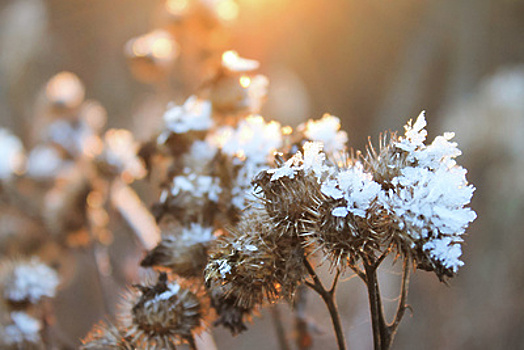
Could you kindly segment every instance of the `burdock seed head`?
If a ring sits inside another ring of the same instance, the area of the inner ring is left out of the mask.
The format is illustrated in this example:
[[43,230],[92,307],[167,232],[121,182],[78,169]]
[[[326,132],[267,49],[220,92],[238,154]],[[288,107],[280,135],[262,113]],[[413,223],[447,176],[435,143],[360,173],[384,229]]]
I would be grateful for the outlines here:
[[166,273],[161,273],[155,285],[137,285],[138,294],[132,304],[130,323],[126,336],[140,348],[155,349],[175,349],[177,344],[191,341],[195,332],[199,329],[202,319],[202,307],[199,299],[194,293],[175,282],[168,281]]

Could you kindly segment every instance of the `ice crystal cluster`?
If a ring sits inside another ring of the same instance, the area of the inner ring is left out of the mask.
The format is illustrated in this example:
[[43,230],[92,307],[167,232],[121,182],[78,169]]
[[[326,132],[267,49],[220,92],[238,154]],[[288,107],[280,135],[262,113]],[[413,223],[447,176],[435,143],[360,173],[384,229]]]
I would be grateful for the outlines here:
[[32,258],[4,261],[1,266],[0,275],[0,284],[2,295],[0,306],[3,315],[0,321],[0,348],[13,349],[38,348],[42,343],[41,333],[43,326],[41,317],[38,316],[44,299],[54,297],[59,283],[58,275],[55,271],[43,263],[37,257]]
[[3,289],[3,297],[10,302],[17,303],[28,302],[34,304],[44,297],[54,297],[59,281],[57,273],[46,265],[42,263],[35,257],[30,260],[10,263],[3,269],[5,274],[2,281]]
[[[435,271],[440,278],[453,275],[463,263],[460,259],[462,238],[466,228],[477,216],[468,206],[475,188],[467,182],[465,169],[455,163],[455,158],[461,154],[456,143],[452,142],[453,132],[438,136],[431,144],[426,145],[425,115],[421,114],[413,125],[410,121],[406,126],[404,137],[391,134],[383,138],[379,149],[375,150],[371,143],[366,154],[348,160],[343,167],[331,162],[322,149],[322,143],[305,143],[303,156],[300,151],[279,167],[265,171],[270,177],[268,182],[275,182],[282,193],[292,198],[289,203],[301,203],[300,196],[306,193],[306,187],[311,184],[319,189],[309,204],[305,202],[300,210],[313,213],[314,219],[296,218],[297,222],[303,222],[306,230],[299,234],[314,238],[336,264],[343,264],[343,260],[354,262],[360,258],[364,250],[369,249],[365,254],[376,256],[393,247],[399,255],[409,255],[422,268]],[[269,204],[278,199],[268,188],[274,186],[269,183],[260,185],[265,199]],[[304,191],[291,190],[290,180],[296,183],[303,182]],[[305,183],[307,177],[315,180]]]

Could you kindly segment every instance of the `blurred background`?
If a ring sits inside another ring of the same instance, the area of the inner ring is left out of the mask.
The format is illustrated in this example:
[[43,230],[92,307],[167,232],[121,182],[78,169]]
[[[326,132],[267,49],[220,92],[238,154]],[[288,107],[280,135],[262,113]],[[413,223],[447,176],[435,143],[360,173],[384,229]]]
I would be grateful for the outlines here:
[[[361,1],[357,0],[231,0],[220,6],[217,15],[223,22],[218,32],[209,32],[196,25],[191,33],[202,32],[212,49],[235,49],[241,56],[261,61],[261,72],[270,79],[269,96],[261,114],[291,127],[327,112],[339,117],[353,147],[363,149],[370,134],[375,141],[382,130],[400,130],[406,121],[426,109],[430,139],[445,131],[454,131],[463,154],[458,161],[469,170],[468,179],[477,187],[472,206],[479,216],[467,232],[463,258],[465,265],[447,287],[433,275],[418,271],[412,279],[409,300],[414,312],[404,318],[393,348],[399,349],[518,349],[524,342],[524,254],[524,183],[521,179],[524,172],[524,0]],[[158,70],[136,61],[137,49],[130,40],[160,28],[171,28],[184,1],[134,0],[1,0],[0,5],[0,125],[19,136],[27,149],[35,142],[34,127],[41,112],[40,100],[49,79],[61,71],[73,72],[84,82],[86,98],[98,101],[107,111],[107,126],[130,129],[139,141],[147,141],[159,130],[167,101],[183,102],[205,79],[205,68],[195,63],[204,60],[197,42],[203,38],[185,37],[184,49],[168,70]],[[358,279],[350,279],[341,285],[338,297],[350,349],[370,349],[372,340],[365,289]],[[69,285],[57,298],[57,318],[74,340],[85,335],[93,323],[102,318],[105,310],[90,307],[90,288]],[[234,339],[222,329],[215,332],[219,349],[275,349],[276,339],[269,314],[262,312],[248,332]],[[313,349],[336,349],[328,317],[316,296],[311,295],[308,312],[317,325]],[[382,274],[386,307],[396,305],[398,272],[395,266]],[[120,249],[130,265],[136,266],[143,252],[122,235]],[[174,45],[158,55],[168,60],[178,49]],[[90,264],[88,255],[74,258],[77,265]],[[88,298],[78,304],[78,293]],[[280,307],[286,316],[287,306]]]

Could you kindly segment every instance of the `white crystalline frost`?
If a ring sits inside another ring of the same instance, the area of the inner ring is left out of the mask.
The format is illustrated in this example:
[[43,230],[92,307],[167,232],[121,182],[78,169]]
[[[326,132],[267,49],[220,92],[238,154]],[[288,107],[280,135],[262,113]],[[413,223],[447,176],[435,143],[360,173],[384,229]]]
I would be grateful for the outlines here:
[[224,259],[216,261],[219,263],[219,271],[223,279],[224,278],[225,278],[227,274],[229,274],[230,273],[232,269],[231,267],[225,259]]
[[373,180],[371,174],[364,172],[362,165],[358,163],[350,168],[342,171],[338,173],[335,179],[330,179],[324,182],[321,187],[321,192],[330,198],[337,199],[345,198],[347,204],[346,208],[340,206],[332,210],[332,216],[344,217],[351,213],[356,216],[365,217],[366,211],[370,206],[372,202],[376,199],[381,191],[380,185]]
[[0,179],[5,179],[9,178],[12,174],[21,169],[23,162],[23,146],[20,140],[14,135],[6,129],[0,128]]
[[198,175],[193,173],[188,175],[182,175],[174,177],[171,192],[174,197],[182,193],[191,193],[192,196],[200,198],[207,198],[212,201],[217,202],[219,198],[219,194],[221,193],[221,189],[218,178],[202,175]]
[[12,312],[10,316],[13,323],[6,326],[4,328],[1,332],[2,336],[2,340],[0,340],[0,344],[3,343],[11,346],[16,344],[21,345],[26,342],[33,343],[39,343],[40,339],[40,331],[42,326],[39,320],[35,319],[23,312]]
[[9,300],[16,301],[23,301],[27,300],[32,303],[36,303],[43,297],[53,297],[59,282],[57,274],[55,271],[39,261],[37,258],[33,258],[32,260],[18,263],[13,269],[11,275],[7,277],[4,288],[4,297]]
[[201,225],[197,223],[191,223],[189,227],[184,227],[182,230],[181,239],[183,240],[190,241],[196,243],[203,243],[208,242],[214,239],[213,231],[213,227],[206,227]]
[[180,290],[180,286],[176,283],[168,283],[167,286],[168,289],[162,293],[157,295],[152,299],[147,301],[144,305],[148,306],[152,304],[160,302],[158,301],[168,300],[172,297],[176,295],[177,295]]
[[267,172],[272,175],[270,181],[275,181],[283,177],[287,177],[293,179],[296,173],[303,168],[302,163],[303,165],[303,158],[301,152],[297,152],[294,156],[284,163],[281,167],[267,170]]
[[310,120],[303,126],[305,129],[304,133],[307,138],[312,141],[318,141],[324,143],[324,148],[327,153],[332,153],[346,149],[346,144],[348,140],[348,137],[346,132],[340,130],[341,127],[339,118],[328,114],[325,114],[320,120]]
[[307,142],[304,146],[304,155],[300,152],[298,152],[281,166],[281,167],[273,169],[269,169],[267,173],[272,174],[271,181],[277,180],[283,177],[294,178],[297,172],[302,170],[307,174],[311,174],[316,177],[319,182],[321,177],[329,171],[330,169],[325,163],[326,156],[322,149],[324,145],[320,142]]
[[384,206],[402,220],[409,234],[415,239],[421,238],[436,237],[439,233],[446,234],[461,235],[470,222],[476,218],[475,211],[465,207],[470,201],[475,188],[467,183],[465,176],[466,170],[457,166],[450,168],[444,165],[435,171],[424,168],[404,168],[401,175],[392,181],[396,188],[391,190],[381,198]]
[[325,163],[326,156],[323,150],[323,144],[320,142],[307,142],[304,146],[304,154],[303,165],[304,171],[312,173],[320,182],[320,178],[323,173],[329,169]]
[[441,239],[433,239],[426,243],[423,247],[424,250],[429,252],[430,256],[441,263],[445,267],[453,270],[453,272],[457,272],[458,268],[465,264],[459,259],[462,253],[461,246],[456,239],[455,241],[450,237],[445,237]]
[[200,100],[195,96],[190,96],[182,106],[172,105],[174,104],[168,105],[168,110],[165,112],[164,117],[166,128],[171,131],[178,134],[185,133],[192,130],[200,131],[209,129],[212,125],[212,121],[211,116],[212,112],[211,103],[208,101]]
[[418,117],[414,125],[412,125],[411,119],[405,127],[405,137],[400,140],[396,145],[397,147],[406,151],[411,152],[418,148],[418,147],[423,146],[427,136],[427,131],[424,129],[426,125],[425,112],[423,111]]
[[246,159],[246,161],[254,162],[258,164],[266,164],[269,156],[282,146],[282,135],[280,123],[274,121],[266,123],[261,116],[250,116],[241,121],[236,129],[230,128],[224,128],[218,131],[217,135],[213,140],[222,151],[228,155]]

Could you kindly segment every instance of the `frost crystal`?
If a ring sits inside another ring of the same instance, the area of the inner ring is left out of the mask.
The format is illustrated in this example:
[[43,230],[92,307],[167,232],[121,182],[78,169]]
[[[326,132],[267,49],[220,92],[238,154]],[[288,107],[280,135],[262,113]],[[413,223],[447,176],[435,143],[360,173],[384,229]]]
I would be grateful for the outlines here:
[[470,202],[475,188],[466,181],[467,170],[457,165],[454,159],[461,154],[456,143],[449,141],[454,137],[453,133],[446,133],[442,136],[438,136],[428,147],[424,143],[426,136],[424,115],[422,113],[412,127],[410,122],[406,127],[405,138],[402,138],[394,145],[407,153],[407,166],[400,171],[400,175],[391,180],[392,188],[380,194],[379,199],[380,203],[397,218],[397,222],[400,229],[405,231],[414,241],[420,241],[423,245],[423,250],[429,253],[430,257],[444,267],[455,272],[463,264],[459,259],[461,252],[461,245],[456,243],[462,241],[460,236],[464,233],[466,228],[476,217],[476,213],[470,208],[466,207]]
[[188,175],[182,175],[174,177],[173,182],[173,186],[171,190],[172,195],[176,196],[183,193],[190,193],[193,197],[202,198],[207,198],[211,201],[216,202],[218,201],[221,190],[218,179],[210,176],[198,175],[193,173]]
[[349,213],[362,217],[366,217],[366,211],[370,206],[372,202],[376,199],[381,191],[380,185],[373,180],[371,174],[365,173],[361,164],[359,163],[346,170],[344,170],[337,174],[336,179],[332,179],[327,181],[322,184],[321,190],[325,195],[334,199],[339,199],[344,198],[347,204],[346,208],[342,207],[335,208],[332,212],[333,216],[345,217]]
[[0,179],[6,179],[10,177],[13,173],[19,171],[23,164],[23,146],[20,140],[16,136],[12,134],[6,129],[0,128]]
[[42,327],[41,322],[35,319],[23,312],[12,312],[10,316],[13,323],[5,326],[1,333],[2,335],[2,342],[6,345],[21,345],[26,342],[33,343],[40,343],[40,335],[39,333]]
[[187,241],[195,243],[203,243],[208,242],[214,239],[213,231],[213,227],[205,227],[197,223],[191,223],[189,227],[184,227],[182,230],[181,239]]
[[274,121],[266,123],[261,116],[250,116],[240,122],[237,129],[229,128],[222,128],[212,140],[225,154],[238,157],[259,164],[267,164],[268,158],[278,149],[282,146],[282,136],[280,124]]
[[32,303],[37,303],[43,297],[54,297],[56,288],[60,282],[55,271],[39,261],[36,257],[29,261],[16,263],[6,278],[4,286],[4,297],[8,300],[18,302],[28,301]]
[[145,304],[146,308],[152,304],[158,303],[160,301],[164,300],[168,300],[174,296],[176,296],[180,290],[180,286],[176,283],[167,283],[166,288],[167,286],[167,290],[161,293],[156,295],[153,299],[148,300]]
[[323,146],[321,142],[307,142],[304,146],[304,155],[299,151],[281,166],[277,168],[267,170],[267,174],[272,174],[271,181],[277,180],[283,177],[294,178],[297,172],[302,171],[309,173],[316,177],[319,182],[321,177],[330,169],[325,163],[326,155],[322,150]]
[[348,138],[346,131],[340,131],[340,127],[341,127],[339,118],[328,114],[326,114],[319,120],[310,120],[301,128],[305,128],[304,134],[309,140],[322,142],[324,144],[324,148],[327,153],[334,153],[345,149]]
[[462,253],[460,242],[456,237],[454,241],[451,237],[445,237],[441,239],[434,239],[426,243],[423,247],[424,251],[429,251],[430,256],[441,263],[444,267],[450,269],[455,273],[457,272],[458,268],[465,264],[459,259]]
[[211,103],[208,101],[199,100],[196,96],[191,96],[186,101],[183,106],[172,105],[168,105],[168,109],[164,115],[164,119],[167,129],[175,133],[179,134],[188,132],[192,130],[197,131],[208,130],[212,125],[211,113],[212,113]]

